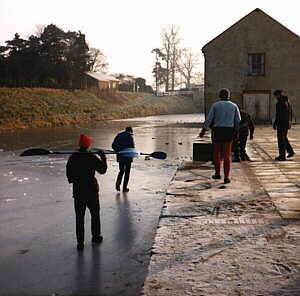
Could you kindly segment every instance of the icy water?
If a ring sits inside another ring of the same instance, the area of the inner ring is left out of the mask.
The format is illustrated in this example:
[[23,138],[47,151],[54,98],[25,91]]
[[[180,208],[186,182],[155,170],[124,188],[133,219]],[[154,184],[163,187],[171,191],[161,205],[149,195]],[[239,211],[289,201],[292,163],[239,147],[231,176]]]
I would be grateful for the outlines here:
[[[1,135],[0,152],[0,239],[1,243],[0,266],[0,295],[31,295],[36,294],[51,295],[55,293],[66,295],[137,295],[142,287],[150,257],[151,248],[164,198],[164,193],[179,163],[192,158],[192,144],[199,132],[198,124],[203,120],[203,116],[195,114],[169,115],[108,122],[94,125],[49,129],[40,129],[21,131]],[[85,133],[93,139],[95,147],[110,149],[115,134],[129,125],[133,126],[137,151],[148,153],[155,151],[163,151],[169,153],[166,160],[146,160],[142,157],[135,159],[132,168],[128,194],[121,194],[115,191],[114,186],[118,168],[113,154],[108,156],[108,173],[103,176],[97,175],[101,189],[101,219],[104,242],[98,247],[93,247],[90,243],[90,216],[86,214],[86,246],[83,254],[78,254],[76,246],[72,190],[65,177],[65,167],[68,156],[51,156],[19,157],[20,152],[28,148],[39,147],[62,151],[71,151],[76,149],[79,133]]]

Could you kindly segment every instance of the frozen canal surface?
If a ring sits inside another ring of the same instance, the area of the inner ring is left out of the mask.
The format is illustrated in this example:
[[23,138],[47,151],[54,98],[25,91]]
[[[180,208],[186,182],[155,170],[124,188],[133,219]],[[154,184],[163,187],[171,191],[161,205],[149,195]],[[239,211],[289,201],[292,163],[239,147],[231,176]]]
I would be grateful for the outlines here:
[[[164,198],[164,193],[180,161],[191,159],[193,141],[199,132],[199,128],[182,123],[202,122],[203,116],[193,114],[189,115],[176,115],[141,118],[128,121],[115,121],[93,126],[52,129],[42,129],[4,134],[0,146],[0,239],[1,243],[0,264],[0,295],[138,295],[142,287],[150,257],[151,248]],[[86,244],[83,253],[76,252],[75,219],[71,186],[67,182],[65,175],[66,156],[19,157],[20,152],[30,147],[39,147],[55,150],[74,150],[80,133],[87,133],[94,141],[94,146],[110,149],[114,135],[128,125],[133,125],[137,149],[141,152],[166,151],[169,159],[145,161],[142,157],[135,160],[132,168],[128,194],[117,193],[114,188],[118,167],[113,155],[108,156],[108,174],[97,177],[101,187],[101,218],[104,241],[99,247],[92,246],[90,242],[90,215],[86,212]]]

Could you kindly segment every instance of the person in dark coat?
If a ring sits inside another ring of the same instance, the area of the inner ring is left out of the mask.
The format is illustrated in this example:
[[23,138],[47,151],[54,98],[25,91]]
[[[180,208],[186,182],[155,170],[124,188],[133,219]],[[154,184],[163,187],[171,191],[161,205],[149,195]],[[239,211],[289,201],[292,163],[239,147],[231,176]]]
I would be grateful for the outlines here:
[[95,174],[96,170],[100,174],[105,174],[107,170],[107,166],[106,157],[103,151],[98,152],[99,157],[93,153],[89,153],[92,143],[92,141],[85,135],[81,133],[79,141],[79,150],[71,155],[67,162],[66,171],[68,182],[73,184],[73,191],[74,205],[76,217],[76,226],[77,248],[79,250],[83,250],[84,246],[84,220],[86,208],[89,209],[91,216],[91,223],[92,243],[101,243],[103,239],[101,233],[100,214],[99,191],[99,186]]
[[292,115],[292,108],[288,100],[288,97],[282,95],[282,90],[277,90],[273,93],[277,100],[276,107],[276,117],[273,126],[274,130],[277,130],[277,135],[279,155],[274,160],[281,161],[286,161],[286,152],[288,153],[287,158],[294,157],[295,153],[288,139],[288,131],[291,127]]
[[[121,154],[117,154],[117,161],[119,164],[119,171],[118,176],[116,182],[116,190],[120,192],[120,188],[122,181],[124,175],[123,186],[123,192],[129,192],[128,183],[129,182],[131,166],[133,159],[132,157],[123,157]],[[114,139],[112,145],[113,150],[117,152],[121,151],[128,148],[135,148],[135,145],[133,137],[133,132],[132,127],[126,127],[125,131],[123,131],[117,134],[117,135]]]
[[251,116],[246,112],[239,106],[238,106],[240,111],[241,119],[240,123],[239,124],[239,129],[238,138],[234,143],[234,157],[233,162],[247,161],[251,161],[249,156],[247,155],[246,151],[246,147],[249,134],[249,130],[250,132],[250,140],[254,139],[253,138],[255,128]]

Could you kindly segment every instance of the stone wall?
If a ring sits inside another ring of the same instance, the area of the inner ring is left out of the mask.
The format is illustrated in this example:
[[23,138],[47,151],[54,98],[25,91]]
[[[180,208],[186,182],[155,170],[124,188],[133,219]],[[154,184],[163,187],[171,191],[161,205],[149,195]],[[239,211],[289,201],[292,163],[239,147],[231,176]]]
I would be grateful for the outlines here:
[[[289,98],[293,105],[296,118],[300,120],[300,104],[297,102],[300,97],[300,38],[276,21],[260,10],[255,10],[202,48],[205,58],[205,87],[206,113],[214,101],[216,101],[219,89],[225,87],[231,89],[231,97],[233,101],[243,105],[243,91],[258,91],[256,90],[268,91],[272,94],[275,89],[282,89]],[[248,76],[248,53],[265,53],[265,76]],[[275,103],[275,99],[271,96],[271,117],[274,118]]]

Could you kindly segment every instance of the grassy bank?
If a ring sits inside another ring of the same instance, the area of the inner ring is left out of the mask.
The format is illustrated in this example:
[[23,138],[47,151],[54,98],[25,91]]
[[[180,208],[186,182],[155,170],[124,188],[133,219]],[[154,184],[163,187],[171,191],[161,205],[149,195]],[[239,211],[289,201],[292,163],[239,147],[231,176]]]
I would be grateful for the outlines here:
[[84,122],[126,118],[152,115],[200,112],[196,102],[191,98],[173,97],[155,97],[150,94],[140,93],[117,92],[113,94],[104,93],[99,95],[83,90],[68,91],[64,90],[17,88],[13,89],[9,88],[0,88],[0,131],[37,127],[50,127],[77,124]]

